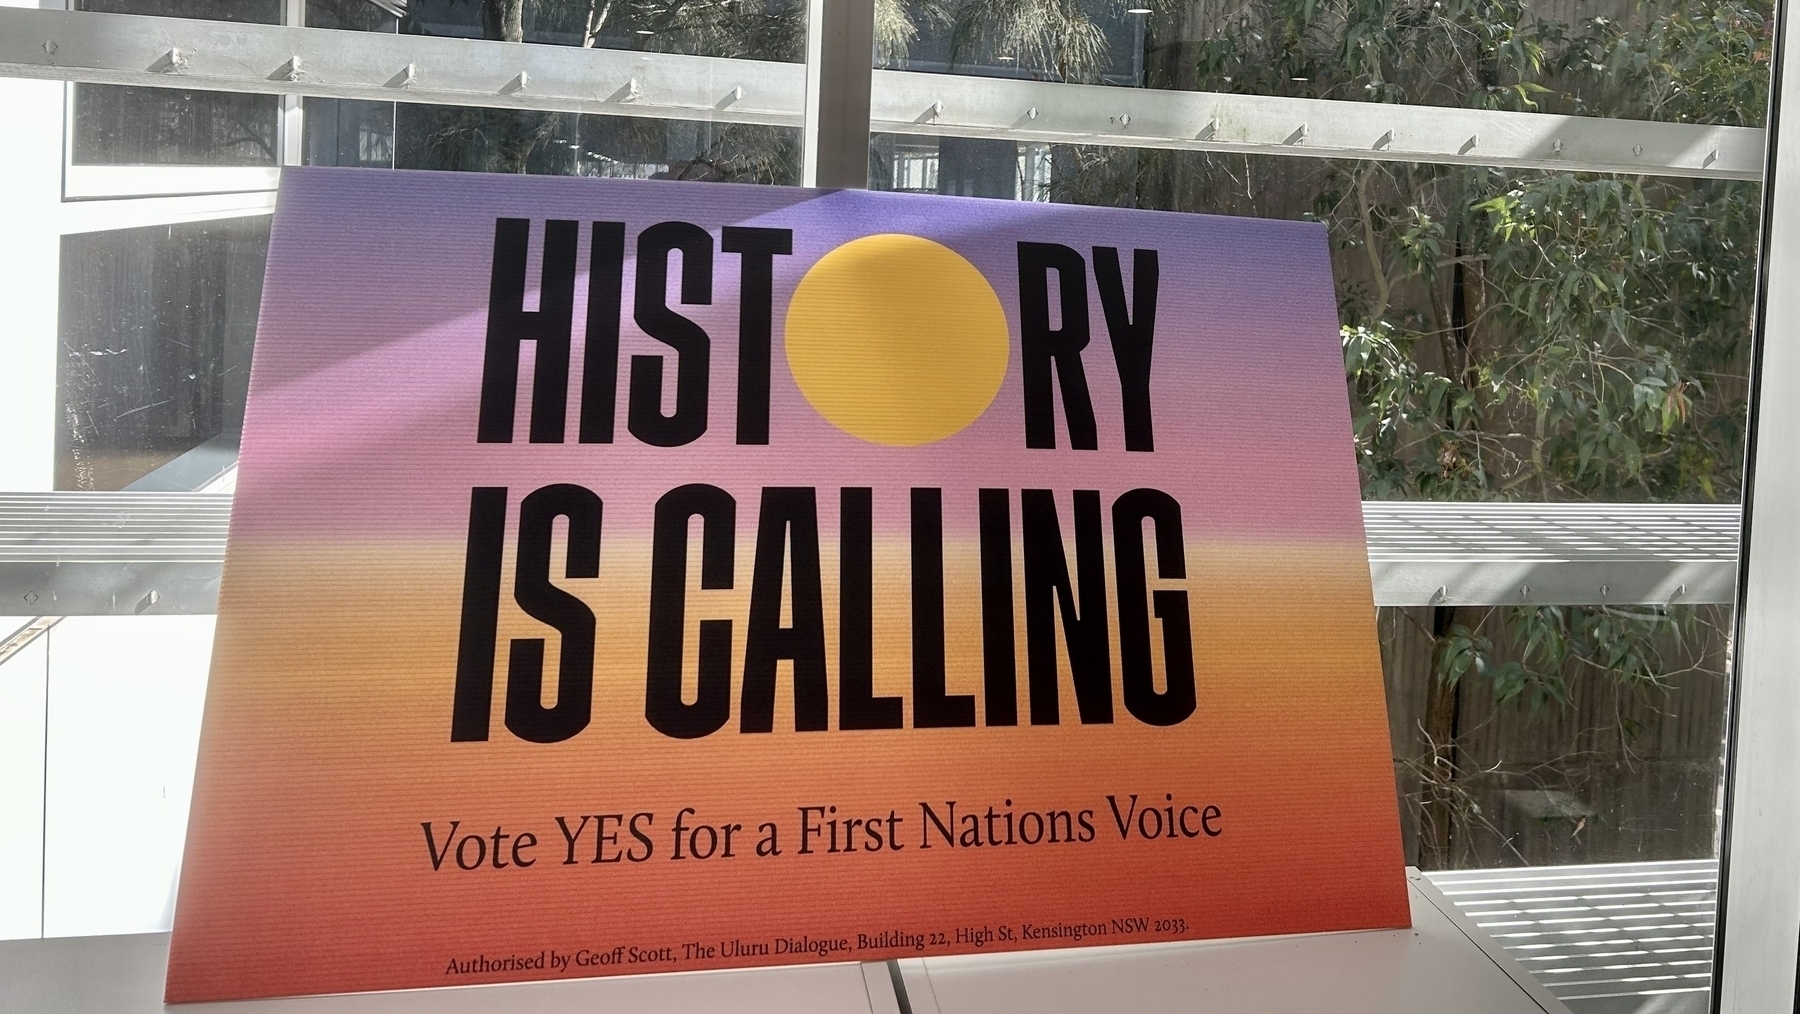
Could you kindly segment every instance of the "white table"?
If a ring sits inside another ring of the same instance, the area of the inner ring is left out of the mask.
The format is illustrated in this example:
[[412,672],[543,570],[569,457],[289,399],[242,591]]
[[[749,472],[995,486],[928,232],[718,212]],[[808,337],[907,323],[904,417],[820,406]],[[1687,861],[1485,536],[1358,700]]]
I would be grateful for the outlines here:
[[481,1012],[763,1012],[774,1014],[1069,1014],[1195,1012],[1222,1014],[1566,1014],[1566,1009],[1415,871],[1408,871],[1414,924],[1410,930],[1109,947],[907,960],[894,963],[816,965],[259,1001],[165,1009],[160,1000],[167,953],[167,934],[0,941],[0,1014],[135,1014],[179,1010],[219,1014],[470,1014]]

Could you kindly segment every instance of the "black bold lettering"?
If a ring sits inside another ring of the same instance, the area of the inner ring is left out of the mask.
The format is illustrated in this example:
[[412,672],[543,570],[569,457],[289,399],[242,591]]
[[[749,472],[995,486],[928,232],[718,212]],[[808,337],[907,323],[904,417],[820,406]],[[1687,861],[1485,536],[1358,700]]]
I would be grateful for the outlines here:
[[1127,451],[1154,451],[1154,437],[1150,393],[1150,378],[1159,277],[1157,250],[1134,249],[1133,292],[1129,311],[1126,304],[1117,248],[1097,246],[1094,250],[1094,271],[1121,386],[1125,443]]
[[866,488],[843,488],[840,495],[839,726],[841,730],[894,729],[903,727],[903,701],[897,697],[874,697],[873,690],[872,595],[872,490]]
[[669,252],[681,251],[681,304],[706,305],[712,302],[713,274],[713,249],[711,236],[697,226],[682,222],[663,222],[645,229],[639,236],[634,309],[635,322],[647,334],[676,350],[676,406],[672,417],[661,414],[665,356],[632,356],[627,427],[641,442],[657,446],[679,446],[696,440],[707,428],[710,357],[710,339],[699,325],[666,306]]
[[625,225],[621,222],[594,222],[592,226],[585,346],[578,440],[583,443],[612,443],[614,435],[624,253]]
[[466,555],[451,733],[451,742],[487,741],[489,734],[507,496],[506,487],[475,487],[471,492],[470,520]]
[[440,869],[449,851],[461,821],[452,821],[447,832],[445,843],[441,850],[436,846],[432,822],[427,821],[420,824],[427,839],[429,852],[434,871]]
[[741,254],[736,443],[750,445],[768,444],[773,272],[773,256],[792,254],[792,230],[728,226],[722,229],[721,250]]
[[1076,558],[1080,608],[1070,578],[1053,494],[1047,489],[1026,489],[1021,492],[1030,715],[1032,724],[1059,724],[1056,612],[1060,612],[1081,723],[1111,723],[1113,708],[1100,500],[1097,490],[1074,491]]
[[1185,556],[1179,504],[1168,494],[1157,489],[1138,488],[1121,495],[1112,507],[1124,706],[1143,723],[1160,726],[1175,725],[1191,715],[1196,706],[1188,595],[1184,590],[1158,590],[1149,596],[1162,624],[1166,687],[1160,694],[1155,690],[1149,620],[1146,604],[1147,583],[1142,524],[1145,519],[1153,521],[1157,552],[1158,576],[1164,580],[1185,578]]
[[1013,726],[1017,724],[1017,682],[1009,492],[1005,489],[983,488],[978,494],[983,636],[985,722],[989,726]]
[[[1075,449],[1097,449],[1096,425],[1081,357],[1090,337],[1085,262],[1077,251],[1059,244],[1018,243],[1022,367],[1027,448],[1055,448],[1056,442],[1051,378],[1053,370],[1059,382],[1071,445]],[[1058,273],[1061,329],[1050,329],[1048,274],[1052,269]]]
[[[796,731],[820,731],[828,729],[828,693],[815,489],[809,487],[770,487],[763,490],[747,629],[741,709],[741,732],[772,732],[777,661],[785,659],[792,661]],[[792,627],[780,627],[784,583],[790,588]],[[786,559],[791,553],[792,567],[785,581]]]
[[921,801],[920,805],[922,813],[921,826],[922,826],[921,849],[928,849],[932,847],[930,833],[935,828],[945,845],[955,847],[956,843],[952,830],[956,822],[956,801],[945,801],[948,812],[948,823],[938,815],[929,803]]
[[569,739],[587,726],[591,716],[595,620],[587,604],[550,582],[550,554],[554,521],[558,516],[569,519],[564,579],[590,579],[598,576],[603,502],[591,491],[573,484],[553,484],[533,492],[522,501],[514,599],[528,615],[557,629],[561,640],[556,704],[548,709],[541,704],[545,643],[542,638],[512,640],[505,707],[505,725],[516,735],[531,742],[551,743]]
[[535,365],[529,440],[534,443],[560,443],[563,439],[567,397],[576,248],[579,227],[575,221],[550,220],[546,224],[538,311],[523,310],[530,225],[528,219],[500,218],[496,225],[477,437],[481,443],[512,443],[521,341],[535,341]]
[[647,662],[646,719],[653,728],[676,739],[699,738],[720,729],[728,719],[730,704],[732,621],[728,619],[701,619],[699,626],[696,699],[692,705],[685,702],[682,678],[686,624],[685,607],[690,518],[698,515],[702,521],[701,582],[702,589],[730,589],[734,584],[735,500],[724,490],[705,484],[686,484],[668,492],[655,505]]
[[911,490],[911,565],[913,682],[913,726],[919,728],[974,726],[975,710],[973,695],[946,695],[942,517],[941,488],[915,488]]

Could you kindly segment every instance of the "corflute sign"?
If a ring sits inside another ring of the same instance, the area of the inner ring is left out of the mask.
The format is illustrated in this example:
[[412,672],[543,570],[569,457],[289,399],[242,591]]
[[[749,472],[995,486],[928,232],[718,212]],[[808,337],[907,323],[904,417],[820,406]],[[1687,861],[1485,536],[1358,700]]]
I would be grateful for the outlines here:
[[275,218],[167,991],[176,1002],[772,964],[1398,926],[1409,922],[1366,555],[1324,229],[1302,224],[906,195],[659,183],[302,169],[285,172]]

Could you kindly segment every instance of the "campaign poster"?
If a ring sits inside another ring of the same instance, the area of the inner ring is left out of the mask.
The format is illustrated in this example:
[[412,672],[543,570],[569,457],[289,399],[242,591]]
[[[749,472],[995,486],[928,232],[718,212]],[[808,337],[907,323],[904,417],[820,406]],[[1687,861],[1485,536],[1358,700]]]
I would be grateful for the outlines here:
[[920,195],[660,182],[288,168],[275,212],[167,987],[172,1002],[1405,926],[1409,918],[1372,599],[1326,235],[1323,225]]

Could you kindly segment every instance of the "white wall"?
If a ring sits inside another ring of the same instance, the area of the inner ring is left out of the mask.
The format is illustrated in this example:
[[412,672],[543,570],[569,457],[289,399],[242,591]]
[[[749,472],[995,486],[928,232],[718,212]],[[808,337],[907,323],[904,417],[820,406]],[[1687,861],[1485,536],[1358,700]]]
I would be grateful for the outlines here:
[[[214,622],[212,616],[68,617],[0,665],[0,939],[152,932],[169,929],[188,812]],[[25,618],[0,618],[0,637],[16,629]]]
[[[47,671],[47,641],[42,637],[0,665],[0,939],[34,937],[41,934],[45,703]],[[0,639],[6,636],[30,618],[0,617]]]
[[[0,938],[145,932],[168,929],[185,829],[214,617],[69,617],[0,665]],[[173,182],[193,195],[64,202],[65,86],[62,82],[0,79],[0,207],[4,207],[5,241],[0,244],[0,394],[0,491],[50,491],[54,478],[59,247],[63,234],[269,213],[273,193],[222,193],[218,170],[197,169]],[[63,7],[61,0],[0,0],[0,5]],[[30,618],[0,618],[0,639]],[[130,176],[130,167],[95,171]]]
[[187,818],[214,622],[213,616],[68,617],[48,633],[48,714],[45,750],[43,936],[71,936],[149,932],[168,929]]
[[[4,439],[0,439],[0,491],[49,490],[53,482],[55,369],[64,93],[63,83],[0,78],[0,168],[0,197],[6,209],[6,238],[0,245],[0,305],[6,308],[0,323],[0,404],[6,405]],[[37,6],[2,0],[7,5]]]

